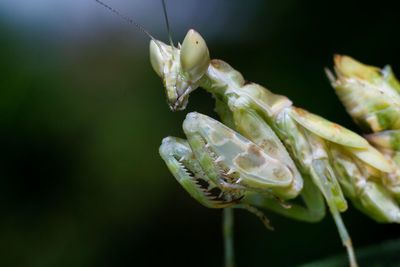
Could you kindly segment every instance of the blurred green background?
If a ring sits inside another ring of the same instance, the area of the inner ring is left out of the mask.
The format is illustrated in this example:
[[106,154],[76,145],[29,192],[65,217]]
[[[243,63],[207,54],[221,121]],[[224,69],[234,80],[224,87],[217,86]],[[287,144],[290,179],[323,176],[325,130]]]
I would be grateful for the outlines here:
[[[0,146],[1,150],[0,203],[0,266],[153,266],[162,265],[185,266],[222,266],[221,210],[206,209],[192,199],[176,182],[158,155],[158,148],[164,136],[182,136],[181,124],[186,113],[195,110],[215,117],[213,110],[214,102],[208,93],[198,89],[191,95],[187,111],[174,113],[169,111],[161,82],[149,64],[147,37],[91,0],[38,0],[34,1],[2,0],[0,4]],[[400,77],[400,55],[398,47],[398,16],[395,6],[378,2],[371,6],[363,2],[341,1],[310,1],[166,0],[174,41],[182,40],[188,28],[196,28],[208,43],[212,58],[223,59],[239,70],[247,80],[259,83],[278,93],[286,95],[297,105],[357,131],[355,126],[336,97],[323,72],[323,67],[332,65],[332,54],[337,53],[348,54],[366,63],[380,66],[391,64],[396,74]],[[235,243],[238,266],[292,266],[345,252],[330,215],[318,224],[302,223],[267,213],[276,229],[273,233],[266,230],[256,217],[238,210],[235,214]],[[400,237],[400,226],[377,224],[350,206],[343,217],[356,249]],[[156,37],[167,41],[161,2],[157,0],[107,0],[109,4],[141,23]]]

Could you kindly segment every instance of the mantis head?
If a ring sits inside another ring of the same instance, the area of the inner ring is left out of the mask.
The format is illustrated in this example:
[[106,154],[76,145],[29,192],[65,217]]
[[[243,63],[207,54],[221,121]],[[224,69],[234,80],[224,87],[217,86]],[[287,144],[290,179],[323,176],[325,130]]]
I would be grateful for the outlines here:
[[192,29],[188,31],[182,44],[175,48],[172,44],[168,45],[160,41],[152,39],[150,42],[150,58],[151,64],[156,73],[163,79],[163,81],[169,106],[172,111],[180,110],[184,110],[188,102],[189,94],[198,87],[201,79],[206,72],[210,63],[210,58],[208,48],[204,40],[197,31]]
[[98,3],[137,28],[151,39],[150,44],[150,58],[151,64],[156,73],[162,78],[166,92],[167,98],[171,111],[184,110],[188,102],[189,94],[199,86],[201,79],[206,72],[210,63],[210,58],[208,48],[204,40],[198,32],[192,29],[189,30],[182,44],[175,47],[172,40],[170,31],[165,2],[162,1],[170,42],[170,46],[156,39],[145,29],[133,20],[123,15],[118,11],[100,0],[94,0]]

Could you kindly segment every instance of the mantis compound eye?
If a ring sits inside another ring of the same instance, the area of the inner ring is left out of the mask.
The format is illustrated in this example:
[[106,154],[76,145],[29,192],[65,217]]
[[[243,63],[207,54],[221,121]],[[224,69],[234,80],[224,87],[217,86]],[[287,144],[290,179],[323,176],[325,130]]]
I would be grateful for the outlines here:
[[170,61],[173,56],[173,52],[171,47],[160,41],[156,40],[151,40],[150,43],[150,61],[153,68],[156,73],[161,77],[163,76],[164,72],[164,68],[168,61]]
[[163,68],[161,51],[160,51],[155,42],[156,41],[151,40],[150,43],[150,61],[153,68],[156,73],[161,77]]
[[210,62],[210,58],[208,48],[204,40],[198,32],[192,29],[188,31],[188,32],[182,44],[180,61],[181,63],[182,70],[192,81],[196,81],[200,79],[204,74],[207,70]]

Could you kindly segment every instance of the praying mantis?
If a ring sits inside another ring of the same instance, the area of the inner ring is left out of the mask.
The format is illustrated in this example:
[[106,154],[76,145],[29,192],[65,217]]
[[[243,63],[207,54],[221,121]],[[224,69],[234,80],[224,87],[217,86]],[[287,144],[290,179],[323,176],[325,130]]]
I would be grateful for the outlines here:
[[[224,208],[228,217],[232,208],[242,208],[254,213],[271,229],[269,222],[260,209],[267,209],[294,219],[311,222],[317,222],[325,216],[325,201],[328,206],[339,232],[343,244],[346,248],[351,266],[357,266],[356,259],[350,237],[339,214],[347,209],[346,195],[361,210],[375,220],[386,222],[400,222],[400,210],[392,191],[397,191],[397,184],[392,187],[388,186],[396,170],[395,159],[379,151],[364,138],[346,128],[294,106],[287,97],[275,94],[258,84],[246,82],[240,73],[223,60],[211,60],[206,43],[200,34],[194,30],[189,30],[182,44],[175,47],[170,37],[170,44],[166,44],[154,38],[140,26],[132,22],[150,37],[150,61],[155,72],[162,78],[169,106],[172,111],[184,110],[187,106],[190,93],[199,88],[203,88],[212,94],[216,101],[216,111],[220,116],[222,123],[199,113],[189,113],[183,123],[183,128],[187,140],[169,136],[163,140],[159,153],[176,179],[194,199],[209,208]],[[384,151],[378,144],[385,143],[371,137],[367,138],[380,150]],[[305,205],[290,201],[300,197]],[[387,183],[380,183],[381,177],[386,177]],[[115,12],[104,3],[96,1]]]
[[[163,79],[167,97],[171,110],[181,110],[186,107],[190,92],[201,87],[212,93],[217,103],[216,110],[223,122],[252,142],[255,147],[259,147],[274,158],[283,159],[284,149],[278,149],[277,143],[280,140],[291,156],[308,187],[317,187],[327,203],[336,224],[343,243],[347,250],[351,267],[357,265],[350,238],[339,214],[347,209],[347,204],[338,180],[337,175],[350,180],[346,185],[356,191],[358,185],[350,181],[359,165],[367,166],[377,172],[388,173],[392,171],[392,167],[386,159],[362,137],[340,126],[299,108],[294,107],[289,99],[283,96],[274,94],[261,86],[253,83],[246,83],[240,73],[221,60],[210,60],[208,49],[203,38],[195,30],[189,30],[181,46],[174,47],[152,39],[150,46],[150,57],[153,68]],[[292,218],[309,221],[317,220],[324,216],[323,203],[314,189],[304,188],[305,192],[313,191],[313,198],[308,198],[307,194],[301,196],[306,204],[302,209],[294,204],[288,209],[279,205],[271,204],[270,199],[262,197],[263,187],[248,184],[248,180],[239,172],[244,168],[233,161],[233,165],[227,165],[226,161],[232,162],[231,158],[243,154],[227,150],[216,150],[206,133],[186,128],[184,123],[184,129],[194,156],[191,160],[200,164],[205,173],[223,193],[229,194],[238,190],[253,192],[248,198],[248,203],[277,212]],[[287,185],[300,185],[293,179],[287,179],[286,187],[276,189],[277,183],[281,181],[282,174],[279,172],[260,179],[264,181],[271,178],[274,182],[270,186],[272,193],[284,199],[291,199],[286,193],[294,190]],[[176,144],[163,142],[160,152],[173,174],[178,177],[179,166],[170,167],[169,160],[182,156],[180,172],[191,167],[185,163],[185,157],[178,153],[165,153],[165,147]],[[385,216],[389,216],[385,208],[374,202],[377,189],[372,186],[371,190],[363,192],[361,204],[366,209],[373,207]],[[260,168],[267,168],[263,165],[256,165],[267,160],[249,157],[248,164]],[[372,170],[359,174],[360,178],[366,180],[372,175]],[[204,156],[199,153],[206,153],[208,147],[211,154],[204,165]],[[199,140],[193,143],[191,134],[197,134]],[[224,144],[229,137],[225,135],[220,142]],[[194,197],[198,192],[186,189]],[[400,214],[399,209],[395,217]]]

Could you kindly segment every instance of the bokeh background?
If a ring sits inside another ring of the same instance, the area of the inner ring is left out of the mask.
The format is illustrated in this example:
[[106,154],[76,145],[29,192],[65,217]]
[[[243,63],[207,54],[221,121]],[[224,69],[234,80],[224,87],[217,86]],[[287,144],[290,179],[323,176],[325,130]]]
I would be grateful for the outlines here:
[[[221,210],[206,209],[196,202],[178,185],[158,155],[158,148],[164,136],[182,136],[181,124],[188,111],[198,111],[214,117],[212,96],[200,89],[191,95],[187,111],[174,113],[169,111],[161,81],[152,70],[148,54],[148,38],[136,29],[91,0],[1,0],[0,8],[0,266],[222,266]],[[380,66],[391,64],[396,74],[400,77],[400,55],[398,47],[398,15],[395,6],[380,1],[368,6],[365,2],[337,1],[310,1],[166,0],[174,41],[181,41],[189,28],[196,28],[207,41],[212,58],[223,59],[239,70],[247,79],[264,85],[273,91],[286,95],[297,105],[354,130],[358,131],[333,92],[323,72],[325,66],[331,67],[333,53],[348,54],[366,63]],[[235,214],[235,243],[238,266],[293,266],[339,254],[346,257],[333,221],[329,215],[320,223],[311,225],[267,213],[276,229],[273,233],[266,230],[256,217],[238,210]],[[342,215],[356,248],[374,245],[400,237],[400,226],[376,223],[350,206],[349,211]],[[159,39],[168,41],[160,0],[108,0],[107,3],[133,18]]]

